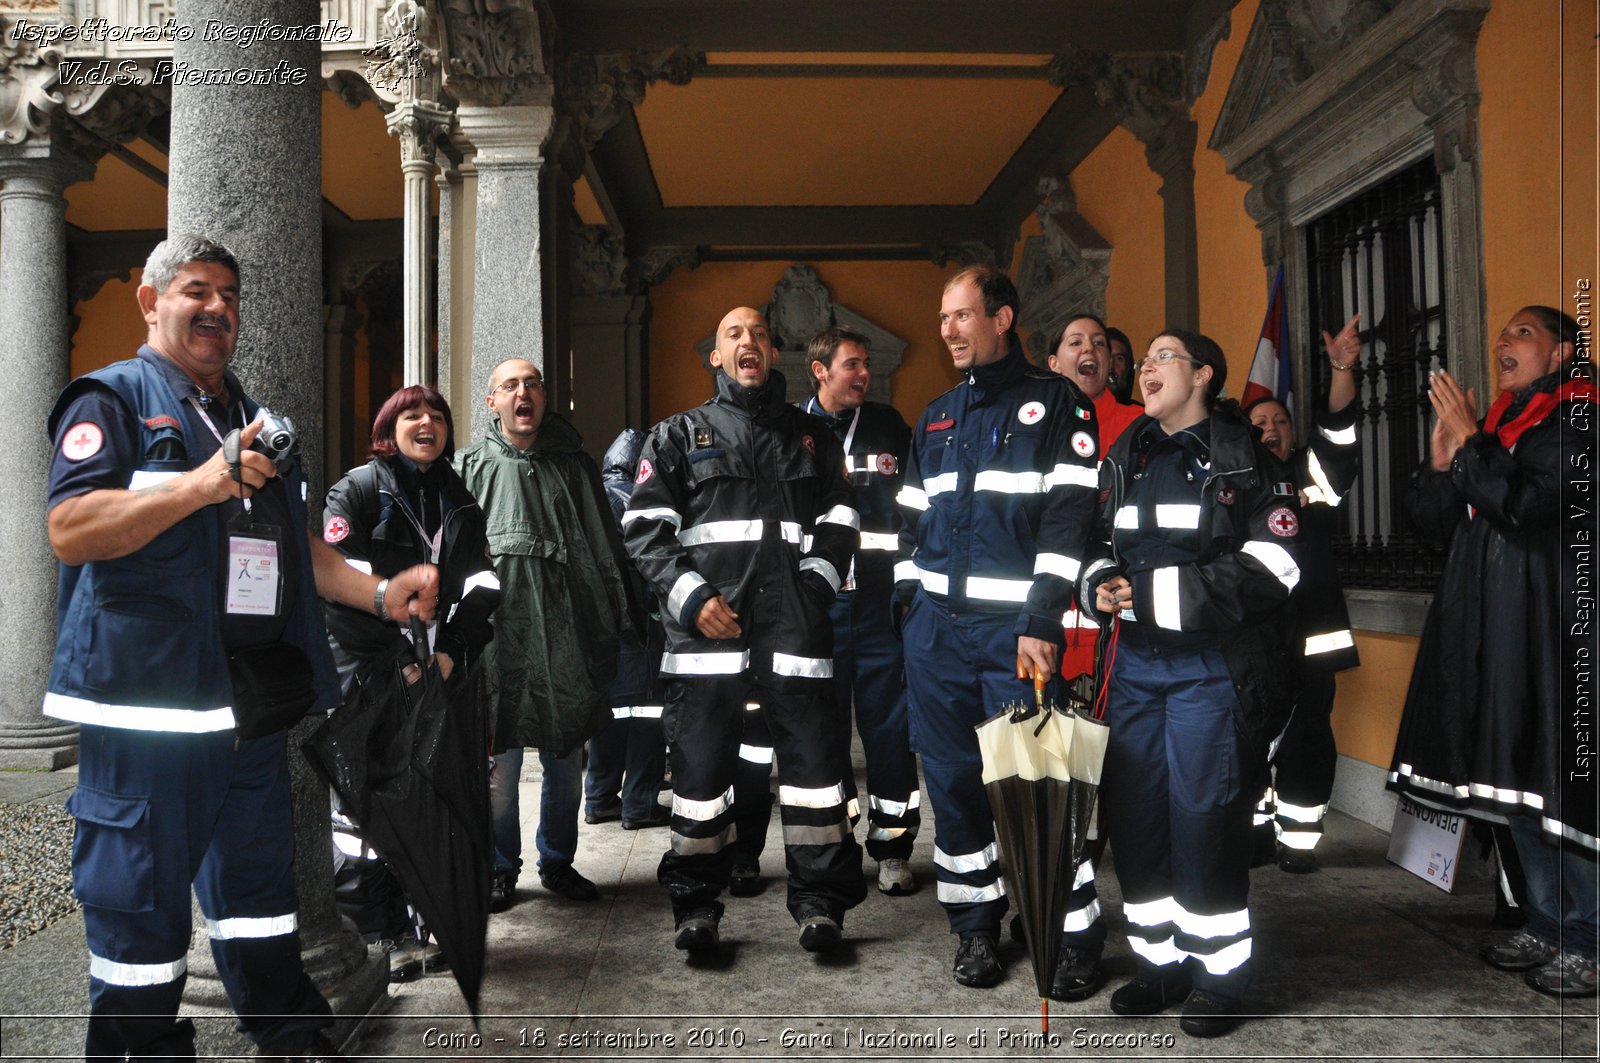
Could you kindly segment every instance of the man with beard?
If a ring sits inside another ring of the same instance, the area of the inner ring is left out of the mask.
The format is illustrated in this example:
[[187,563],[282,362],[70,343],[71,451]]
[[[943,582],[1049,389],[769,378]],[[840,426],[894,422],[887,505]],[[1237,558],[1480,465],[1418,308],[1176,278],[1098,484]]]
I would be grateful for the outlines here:
[[844,580],[857,542],[859,521],[843,471],[843,455],[827,424],[785,403],[785,385],[766,321],[757,310],[740,306],[721,319],[710,361],[717,371],[715,397],[656,425],[644,450],[624,525],[626,549],[659,596],[667,639],[661,674],[667,686],[663,716],[673,780],[671,848],[661,859],[657,876],[672,900],[676,948],[692,953],[713,952],[719,945],[720,893],[729,885],[734,824],[734,783],[747,701],[759,703],[766,713],[779,769],[781,817],[789,871],[788,906],[807,952],[828,952],[841,944],[843,913],[864,898],[860,853],[846,812],[836,730],[844,724],[832,694],[832,633],[828,609]]
[[616,671],[621,631],[629,621],[620,547],[597,467],[583,450],[581,437],[567,420],[548,410],[542,373],[531,362],[513,357],[493,368],[486,401],[495,421],[484,439],[456,455],[457,470],[484,512],[490,551],[503,594],[493,620],[495,636],[484,658],[493,727],[491,789],[496,855],[490,910],[503,911],[513,905],[522,852],[518,784],[525,746],[539,748],[542,773],[540,817],[536,837],[541,885],[571,901],[593,901],[599,896],[595,885],[574,868],[582,787],[582,746],[610,717],[608,689]]

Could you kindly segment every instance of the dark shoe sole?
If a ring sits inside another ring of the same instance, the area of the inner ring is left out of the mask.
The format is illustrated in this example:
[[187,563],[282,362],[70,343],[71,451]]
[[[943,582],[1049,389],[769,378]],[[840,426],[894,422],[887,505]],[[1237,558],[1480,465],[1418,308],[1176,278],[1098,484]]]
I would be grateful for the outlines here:
[[999,984],[1004,974],[1003,968],[997,968],[994,970],[965,974],[958,972],[953,972],[952,978],[960,985],[971,988],[990,988]]
[[1092,997],[1103,988],[1105,980],[1102,976],[1086,982],[1076,982],[1069,986],[1059,986],[1053,983],[1050,989],[1049,998],[1061,1002],[1078,1002]]
[[764,889],[765,883],[760,874],[750,876],[734,875],[730,880],[729,893],[737,897],[751,897],[760,894]]
[[1186,982],[1176,985],[1169,985],[1159,1001],[1150,997],[1143,998],[1135,1002],[1119,1001],[1114,992],[1109,1003],[1110,1008],[1114,1013],[1125,1016],[1146,1016],[1158,1014],[1173,1006],[1183,1003],[1191,991],[1190,985]]
[[695,954],[704,954],[716,951],[719,944],[719,936],[716,927],[694,926],[680,929],[675,938],[674,944],[676,949]]
[[799,941],[802,948],[809,953],[824,953],[833,951],[842,944],[842,929],[830,921],[808,923],[803,927]]
[[1215,1016],[1195,1017],[1185,1016],[1180,1019],[1180,1029],[1190,1036],[1200,1038],[1211,1038],[1225,1035],[1236,1029],[1244,1020],[1239,1016]]
[[584,818],[586,823],[590,825],[596,825],[621,819],[621,810],[620,806],[616,808],[597,812],[585,812]]
[[622,829],[630,831],[670,826],[670,816],[664,816],[660,818],[649,818],[637,820],[623,819],[622,824]]
[[598,889],[591,883],[568,886],[562,886],[541,878],[541,885],[547,890],[567,900],[580,903],[585,903],[597,900],[600,895]]

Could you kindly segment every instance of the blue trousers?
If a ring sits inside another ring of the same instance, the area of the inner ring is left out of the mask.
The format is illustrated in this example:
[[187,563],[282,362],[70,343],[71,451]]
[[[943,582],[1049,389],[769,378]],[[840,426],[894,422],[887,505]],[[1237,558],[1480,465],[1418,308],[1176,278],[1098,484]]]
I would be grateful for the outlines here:
[[586,807],[590,813],[602,812],[620,803],[622,816],[629,820],[645,819],[655,813],[658,795],[665,770],[665,740],[660,719],[661,705],[613,708],[613,719],[588,742],[589,763],[584,785]]
[[[866,760],[867,804],[867,852],[874,860],[909,857],[920,825],[920,798],[916,760],[910,745],[902,644],[892,631],[889,589],[841,592],[829,610],[834,626],[834,692],[847,724],[839,732],[841,762],[850,766],[851,729],[848,725],[852,705]],[[853,771],[846,771],[846,798],[855,803],[858,797]]]
[[1563,950],[1591,957],[1597,956],[1597,929],[1600,925],[1600,887],[1597,883],[1597,863],[1594,855],[1570,845],[1558,844],[1540,830],[1534,816],[1511,817],[1510,827],[1526,883],[1527,930],[1545,941],[1559,945]]
[[[581,746],[565,756],[539,751],[542,779],[539,825],[536,831],[536,845],[539,855],[538,868],[546,874],[574,861],[578,838],[578,816],[583,794],[583,750]],[[524,750],[516,747],[494,755],[490,778],[491,810],[495,843],[495,871],[509,873],[514,883],[520,870],[522,848],[518,783],[524,758]]]
[[85,726],[81,727],[79,782],[67,808],[78,819],[73,848],[73,884],[83,909],[90,964],[87,1056],[193,1058],[193,1024],[175,1021],[186,975],[191,929],[190,884],[206,918],[216,967],[243,1029],[256,1043],[300,1048],[332,1020],[329,1005],[303,971],[298,930],[285,733],[235,744],[235,733],[171,734]]
[[1246,789],[1248,771],[1235,718],[1236,696],[1220,649],[1166,649],[1150,644],[1124,624],[1110,681],[1107,721],[1111,729],[1101,789],[1116,870],[1122,888],[1129,938],[1141,975],[1189,961],[1195,987],[1238,999],[1243,995],[1250,972],[1251,940],[1248,900],[1253,794]]
[[911,746],[922,759],[924,780],[935,815],[935,868],[937,895],[954,934],[997,934],[1008,907],[991,809],[981,778],[981,760],[974,727],[1010,701],[1032,697],[1032,686],[1016,679],[1015,615],[954,614],[919,591],[903,624]]

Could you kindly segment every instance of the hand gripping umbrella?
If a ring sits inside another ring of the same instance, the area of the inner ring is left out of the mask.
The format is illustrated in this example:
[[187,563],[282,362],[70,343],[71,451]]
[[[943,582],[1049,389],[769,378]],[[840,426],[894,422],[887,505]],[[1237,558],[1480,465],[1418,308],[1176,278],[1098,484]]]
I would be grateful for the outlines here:
[[364,840],[386,861],[441,947],[475,1022],[484,967],[492,852],[487,770],[488,727],[484,700],[464,672],[449,686],[428,659],[426,628],[413,618],[413,639],[422,676],[409,685],[395,666],[358,681],[348,700],[319,726],[302,747],[313,767],[340,796],[345,812],[359,826]]
[[1076,868],[1081,856],[1104,757],[1107,728],[1103,723],[1047,703],[1043,692],[1048,677],[1035,672],[1035,705],[1018,700],[977,726],[983,781],[994,815],[1007,889],[1018,911],[1040,995],[1042,1031],[1048,1032],[1048,992],[1056,964]]

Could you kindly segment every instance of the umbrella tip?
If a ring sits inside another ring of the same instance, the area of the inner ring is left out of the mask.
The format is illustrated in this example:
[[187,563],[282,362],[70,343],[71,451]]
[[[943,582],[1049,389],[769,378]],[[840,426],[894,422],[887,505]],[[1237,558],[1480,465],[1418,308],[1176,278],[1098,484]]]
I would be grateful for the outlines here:
[[1048,998],[1041,997],[1041,1034],[1048,1035],[1049,1029]]

